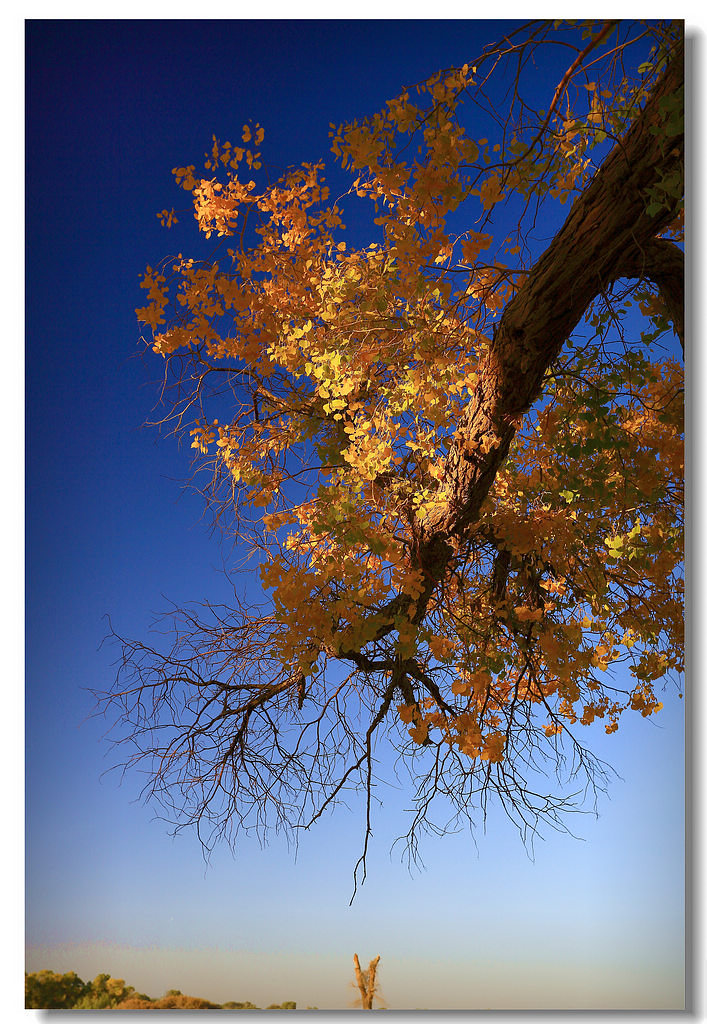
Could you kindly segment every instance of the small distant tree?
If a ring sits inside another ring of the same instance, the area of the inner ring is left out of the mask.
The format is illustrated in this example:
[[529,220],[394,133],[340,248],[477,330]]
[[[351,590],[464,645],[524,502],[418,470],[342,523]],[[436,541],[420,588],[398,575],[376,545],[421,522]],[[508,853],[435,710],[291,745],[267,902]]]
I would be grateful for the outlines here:
[[43,970],[33,973],[25,973],[25,1008],[30,1009],[71,1009],[89,991],[90,986],[77,976],[73,971],[62,974],[56,973],[50,970]]
[[297,1006],[296,1002],[292,1001],[287,1001],[280,1004],[271,1004],[265,1009],[272,1010],[276,1009],[291,1010],[295,1010]]
[[260,1008],[248,1001],[242,1002],[229,1001],[220,1005],[222,1009],[256,1010]]
[[132,996],[134,992],[134,987],[126,985],[124,980],[114,978],[107,974],[101,973],[87,986],[87,989],[74,1005],[78,1009],[97,1009],[114,1008]]
[[377,969],[380,958],[380,954],[370,961],[368,970],[361,970],[358,954],[353,955],[356,981],[361,997],[361,1008],[369,1010],[373,1009],[373,1001],[375,997],[380,998],[376,990],[377,982]]

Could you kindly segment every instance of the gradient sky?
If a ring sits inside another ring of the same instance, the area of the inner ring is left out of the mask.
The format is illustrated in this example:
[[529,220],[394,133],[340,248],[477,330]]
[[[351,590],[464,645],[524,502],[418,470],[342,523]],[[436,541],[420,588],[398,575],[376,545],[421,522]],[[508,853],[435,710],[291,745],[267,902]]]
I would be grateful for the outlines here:
[[[486,832],[429,840],[422,847],[425,871],[409,870],[391,844],[404,829],[405,792],[389,791],[374,839],[366,883],[350,908],[351,875],[363,838],[361,808],[354,803],[303,836],[297,854],[280,838],[264,848],[246,840],[234,856],[218,848],[206,867],[194,835],[171,838],[153,810],[138,802],[139,778],[103,774],[112,762],[89,690],[110,687],[116,650],[102,644],[108,616],[123,634],[143,638],[154,614],[174,603],[222,596],[221,550],[201,519],[202,503],[178,484],[189,475],[190,452],[142,427],[154,404],[161,362],[142,353],[133,309],[143,301],[138,275],[169,252],[194,251],[195,234],[188,213],[171,236],[160,227],[155,212],[181,203],[170,168],[200,161],[214,134],[231,139],[248,118],[265,125],[264,158],[275,167],[327,155],[328,126],[376,111],[403,86],[469,60],[509,24],[483,21],[307,22],[32,21],[27,33],[27,405],[26,708],[27,732],[27,969],[75,970],[84,980],[106,971],[156,998],[170,987],[217,1001],[282,1002],[343,1009],[354,1003],[352,955],[381,956],[380,982],[389,1009],[678,1008],[683,1005],[683,707],[671,687],[662,713],[651,721],[627,715],[617,735],[594,731],[592,745],[620,774],[598,812],[572,822],[579,839],[550,834],[535,844],[533,861],[506,820],[492,813]],[[558,77],[554,65],[538,76],[539,94],[551,95]]]

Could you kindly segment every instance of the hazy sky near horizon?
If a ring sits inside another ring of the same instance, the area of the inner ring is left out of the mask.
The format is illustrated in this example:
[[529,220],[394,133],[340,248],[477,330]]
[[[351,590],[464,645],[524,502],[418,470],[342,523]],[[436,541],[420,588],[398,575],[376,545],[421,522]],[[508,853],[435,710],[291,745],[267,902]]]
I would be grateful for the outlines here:
[[[170,168],[201,161],[213,135],[233,139],[249,118],[265,126],[264,160],[278,167],[327,155],[329,125],[374,112],[401,89],[441,68],[465,63],[506,29],[502,22],[33,21],[27,35],[27,737],[27,969],[75,970],[85,979],[105,970],[155,997],[172,987],[218,1001],[249,1000],[261,1006],[294,998],[300,1007],[345,1008],[353,1002],[351,959],[381,955],[380,982],[389,1009],[562,1008],[680,1008],[683,1002],[684,762],[682,701],[668,688],[662,713],[650,721],[627,715],[614,737],[594,730],[591,744],[621,775],[599,806],[599,817],[578,816],[571,824],[579,839],[550,833],[528,853],[507,821],[492,813],[487,831],[428,840],[421,846],[425,869],[408,871],[392,841],[405,829],[406,793],[386,789],[365,883],[350,908],[352,872],[364,836],[361,809],[355,802],[302,836],[297,853],[280,837],[264,848],[246,840],[235,856],[218,848],[206,866],[193,834],[171,838],[153,810],[138,802],[139,778],[101,774],[112,764],[89,690],[110,687],[116,650],[102,644],[107,616],[125,636],[143,636],[154,614],[174,603],[222,597],[221,550],[201,519],[200,499],[179,486],[189,474],[190,452],[142,427],[153,409],[160,370],[156,357],[143,356],[133,309],[144,301],[137,282],[145,267],[196,239],[188,213],[173,236],[161,229],[155,212],[181,203]],[[555,67],[537,82],[553,95]]]

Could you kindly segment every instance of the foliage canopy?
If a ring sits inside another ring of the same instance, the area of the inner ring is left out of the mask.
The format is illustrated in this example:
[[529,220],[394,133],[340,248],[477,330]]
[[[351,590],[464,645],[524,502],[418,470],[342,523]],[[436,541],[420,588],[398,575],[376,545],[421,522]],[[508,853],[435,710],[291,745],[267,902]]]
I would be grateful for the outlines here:
[[[602,785],[605,768],[582,742],[582,730],[598,720],[611,734],[627,710],[649,717],[662,708],[655,684],[682,671],[683,360],[672,339],[683,334],[683,83],[681,23],[541,23],[525,25],[472,60],[405,90],[369,119],[330,129],[332,152],[350,179],[344,195],[332,202],[321,161],[294,168],[272,181],[262,164],[263,126],[245,124],[238,143],[214,141],[201,175],[193,164],[173,169],[204,236],[223,239],[208,258],[173,257],[144,273],[145,304],[137,312],[165,369],[161,423],[190,438],[214,517],[264,587],[260,604],[235,586],[233,604],[176,610],[172,650],[126,640],[116,688],[106,696],[135,747],[127,762],[149,767],[148,794],[165,802],[178,824],[195,823],[204,842],[252,828],[308,826],[356,786],[367,792],[364,874],[376,760],[389,745],[415,782],[416,802],[408,838],[414,855],[419,829],[436,828],[434,805],[450,820],[474,816],[493,793],[524,834],[543,820],[562,828],[563,785],[551,794],[537,780],[554,772],[582,787]],[[567,68],[538,111],[528,94],[538,90],[537,65],[561,47]],[[342,220],[368,217],[371,242],[361,246]],[[169,227],[178,215],[165,209],[160,218]]]

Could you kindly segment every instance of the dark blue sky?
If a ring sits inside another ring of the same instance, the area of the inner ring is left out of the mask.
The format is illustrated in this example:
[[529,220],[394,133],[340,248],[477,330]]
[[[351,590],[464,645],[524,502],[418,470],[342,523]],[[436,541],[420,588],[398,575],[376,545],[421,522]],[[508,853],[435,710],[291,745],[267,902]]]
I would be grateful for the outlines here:
[[[509,23],[474,21],[199,21],[32,21],[27,23],[26,76],[27,716],[27,867],[29,968],[76,969],[83,978],[107,970],[155,996],[171,986],[209,998],[346,1006],[351,955],[382,955],[381,975],[390,1006],[464,1007],[489,1004],[512,969],[522,1005],[529,1005],[562,965],[559,1001],[603,989],[610,1005],[642,990],[671,999],[681,986],[682,887],[682,708],[673,700],[658,722],[626,723],[613,743],[598,734],[599,751],[617,765],[623,777],[601,817],[577,825],[585,844],[554,837],[539,846],[535,865],[503,824],[475,850],[465,838],[445,840],[426,849],[427,874],[410,876],[388,853],[404,798],[389,807],[390,829],[373,852],[370,881],[349,911],[351,870],[359,851],[360,819],[344,814],[307,837],[296,865],[284,845],[246,847],[235,860],[219,852],[206,875],[198,846],[190,836],[172,841],[150,810],[134,802],[140,782],[100,776],[110,763],[88,689],[110,686],[116,652],[102,645],[106,614],[125,635],[143,636],[152,615],[168,603],[221,597],[220,548],[204,526],[198,497],[179,488],[189,472],[190,452],[142,427],[155,401],[161,361],[143,353],[133,309],[143,301],[137,282],[147,263],[198,244],[189,211],[170,235],[160,226],[156,211],[185,203],[170,174],[172,166],[201,162],[213,136],[233,139],[249,118],[265,126],[264,160],[274,168],[328,155],[328,125],[373,113],[400,90],[442,67],[464,64]],[[546,67],[537,87],[552,96],[557,68]]]

